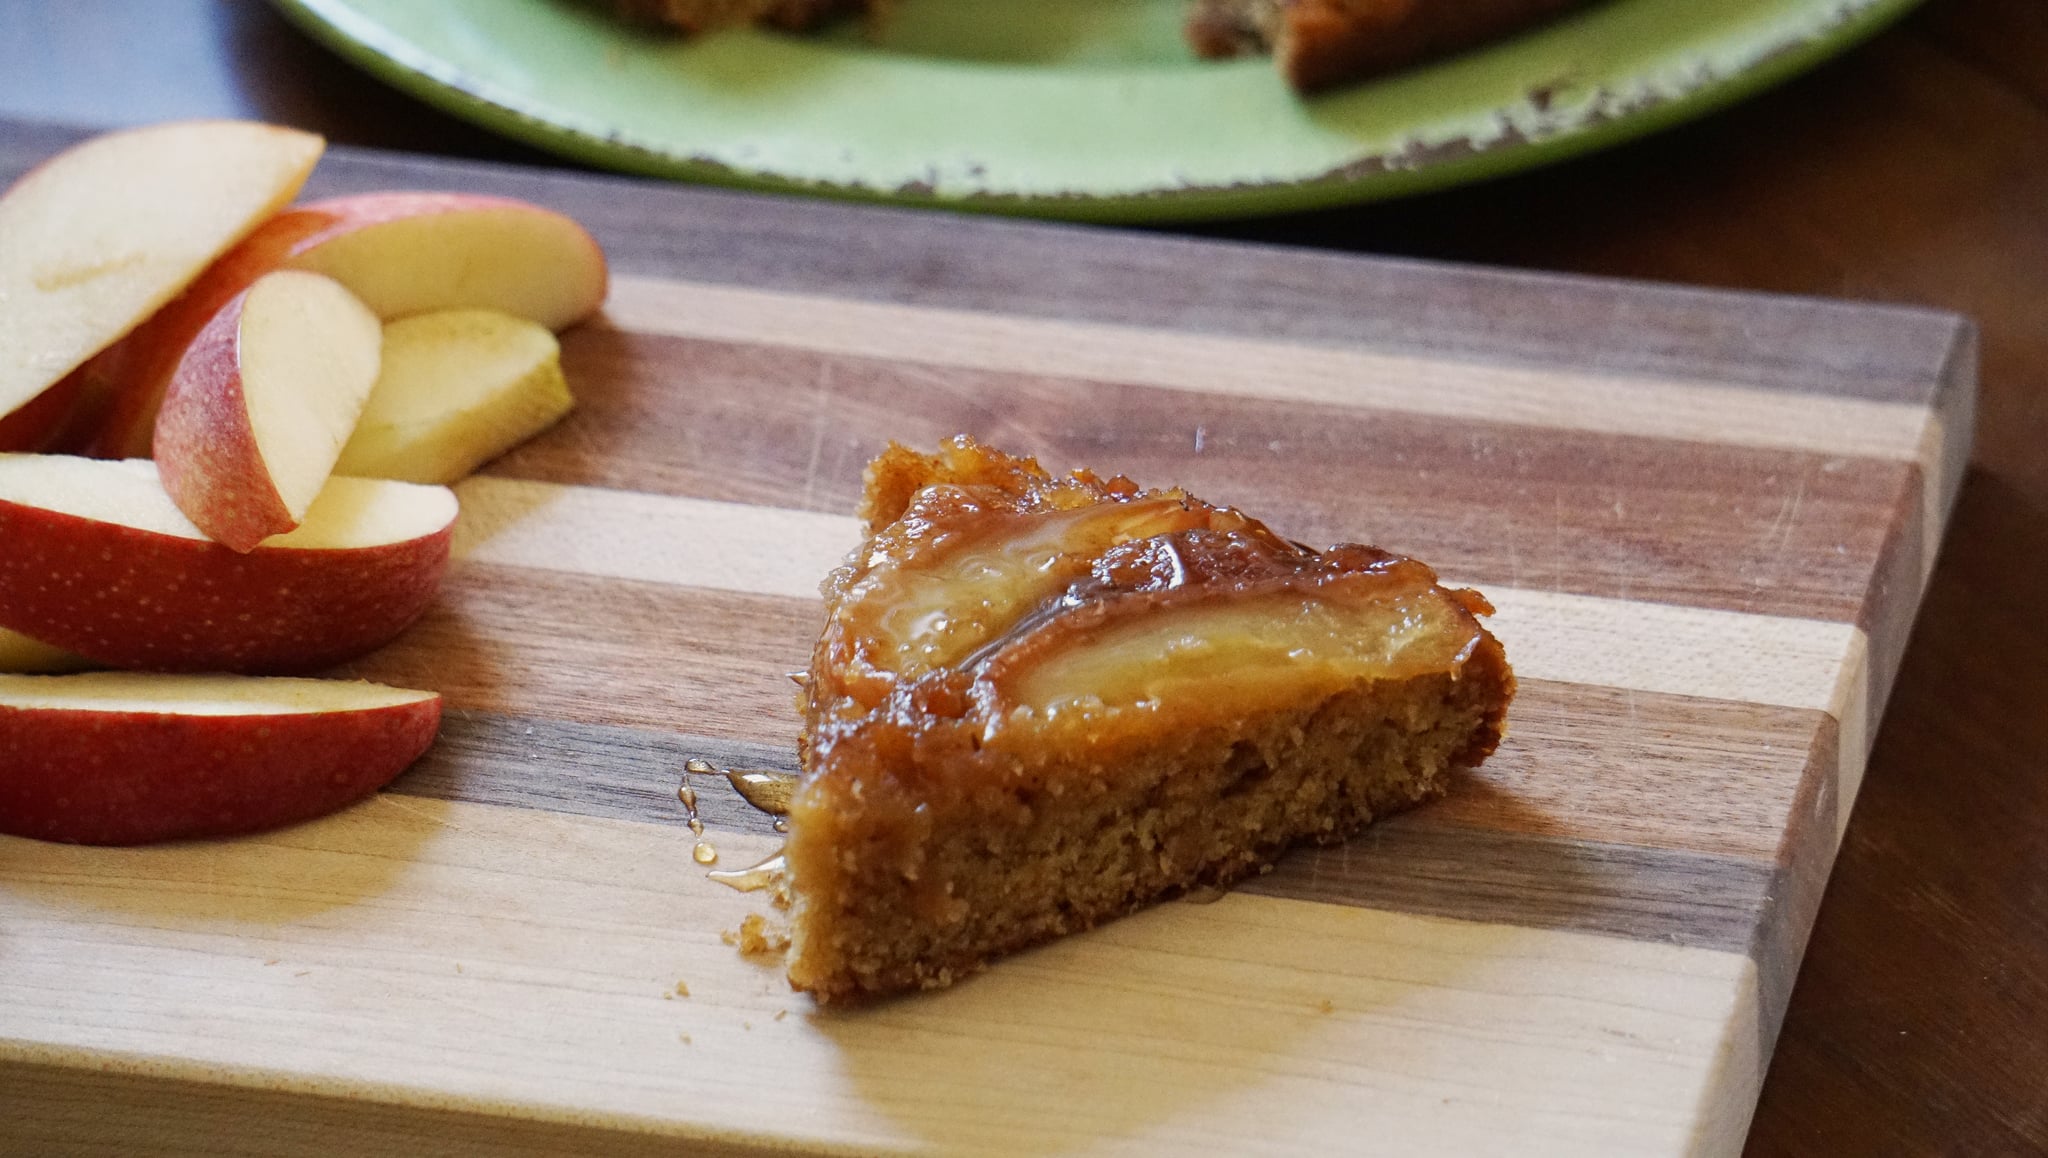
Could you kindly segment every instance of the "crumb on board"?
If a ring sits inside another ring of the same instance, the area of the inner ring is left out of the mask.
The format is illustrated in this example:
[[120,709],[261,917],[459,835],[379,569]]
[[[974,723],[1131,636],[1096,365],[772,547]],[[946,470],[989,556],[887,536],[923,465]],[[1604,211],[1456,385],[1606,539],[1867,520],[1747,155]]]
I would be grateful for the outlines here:
[[1331,999],[1325,998],[1317,1002],[1316,1008],[1319,1013],[1327,1015],[1334,1013],[1336,1008],[1334,1003]]
[[280,964],[281,959],[274,957],[268,959],[263,962],[264,967],[273,966]]
[[692,1038],[690,1034],[686,1033],[679,1033],[678,1037],[680,1042],[687,1045],[692,1043]]
[[690,991],[685,981],[680,979],[675,982],[672,993],[673,996],[686,998],[690,996]]
[[768,919],[759,914],[748,914],[742,921],[738,929],[723,932],[720,937],[727,945],[735,945],[743,955],[752,956],[780,953],[789,947],[790,939],[786,931],[770,926]]
[[783,1021],[787,1016],[789,1011],[786,1009],[778,1009],[773,1016],[774,1021]]

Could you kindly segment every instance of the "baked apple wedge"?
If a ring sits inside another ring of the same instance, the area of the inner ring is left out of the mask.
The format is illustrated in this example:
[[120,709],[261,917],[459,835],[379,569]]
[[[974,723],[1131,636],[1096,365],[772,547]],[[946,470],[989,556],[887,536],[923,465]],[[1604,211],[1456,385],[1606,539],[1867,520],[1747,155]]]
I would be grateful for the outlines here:
[[265,275],[216,314],[183,357],[169,385],[157,423],[153,449],[165,490],[189,519],[214,539],[242,553],[297,526],[326,482],[379,376],[382,325],[354,296],[332,279],[293,270]]
[[297,529],[241,554],[208,538],[174,506],[160,484],[155,463],[0,454],[0,626],[108,666],[165,671],[305,672],[347,661],[391,641],[428,607],[445,569],[458,505],[449,489],[378,480],[332,478]]
[[440,696],[360,682],[295,679],[99,672],[64,676],[0,675],[0,833],[71,843],[125,845],[183,837],[221,836],[258,831],[323,815],[377,790],[417,760],[430,746],[440,725]]
[[1268,865],[1295,842],[1341,840],[1371,821],[1443,794],[1455,770],[1481,762],[1499,741],[1515,683],[1500,645],[1477,618],[1490,610],[1477,593],[1443,588],[1424,564],[1361,545],[1316,551],[1281,538],[1254,519],[1185,494],[1077,472],[1066,478],[960,438],[928,457],[894,446],[871,465],[863,514],[870,537],[825,584],[828,619],[805,683],[804,779],[793,797],[786,857],[794,906],[789,981],[825,1000],[948,984],[1000,954],[1098,923],[1181,889],[1227,884]]

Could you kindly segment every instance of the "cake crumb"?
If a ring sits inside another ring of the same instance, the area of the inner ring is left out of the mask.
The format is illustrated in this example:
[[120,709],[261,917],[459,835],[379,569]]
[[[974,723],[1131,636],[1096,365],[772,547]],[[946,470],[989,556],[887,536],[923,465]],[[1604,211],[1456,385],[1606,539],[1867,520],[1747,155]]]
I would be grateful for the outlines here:
[[1333,1014],[1336,1008],[1334,1002],[1330,999],[1326,998],[1318,1001],[1316,1007],[1318,1012],[1325,1015]]
[[773,1017],[774,1021],[783,1021],[787,1016],[789,1011],[786,1008],[777,1010]]
[[692,1043],[692,1038],[690,1034],[686,1033],[680,1033],[678,1036],[680,1042],[687,1045]]
[[674,986],[672,995],[676,997],[682,997],[686,998],[690,996],[690,991],[687,985],[684,981],[679,979]]
[[728,944],[736,944],[743,955],[752,956],[779,953],[787,949],[791,939],[785,931],[770,926],[767,918],[759,914],[747,914],[736,933],[726,937]]
[[280,964],[281,959],[273,957],[264,961],[263,965],[267,967]]

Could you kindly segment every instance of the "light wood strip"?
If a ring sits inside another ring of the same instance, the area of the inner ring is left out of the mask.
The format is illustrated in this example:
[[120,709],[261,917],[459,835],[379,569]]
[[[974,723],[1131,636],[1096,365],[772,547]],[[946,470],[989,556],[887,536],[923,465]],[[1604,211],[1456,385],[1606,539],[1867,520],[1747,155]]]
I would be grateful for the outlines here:
[[[806,512],[479,476],[458,486],[464,512],[454,548],[457,557],[471,562],[787,598],[814,598],[819,581],[860,541],[856,520]],[[1853,625],[1488,586],[1484,590],[1500,611],[1493,622],[1519,672],[1531,678],[1841,712],[1843,664],[1864,647]]]
[[1335,404],[1452,418],[1860,457],[1921,461],[1928,414],[1920,405],[1722,385],[1522,368],[1286,342],[1272,342],[871,302],[628,276],[615,278],[604,316],[614,326],[645,333],[799,348],[905,362],[1019,371],[1281,401]]
[[[1744,955],[1237,895],[1209,906],[1167,905],[1028,954],[951,991],[843,1014],[814,1014],[770,966],[746,961],[717,940],[754,902],[708,882],[671,829],[386,795],[323,821],[251,839],[114,852],[7,841],[0,865],[8,953],[0,973],[0,1058],[258,1091],[283,1089],[380,1103],[650,1132],[701,1142],[782,1141],[799,1147],[1007,1154],[1094,1145],[1113,1149],[1340,1152],[1356,1144],[1360,1120],[1393,1152],[1684,1155],[1707,1143],[1697,1111],[1753,1098],[1758,1046],[1753,967]],[[735,859],[767,849],[732,841]]]

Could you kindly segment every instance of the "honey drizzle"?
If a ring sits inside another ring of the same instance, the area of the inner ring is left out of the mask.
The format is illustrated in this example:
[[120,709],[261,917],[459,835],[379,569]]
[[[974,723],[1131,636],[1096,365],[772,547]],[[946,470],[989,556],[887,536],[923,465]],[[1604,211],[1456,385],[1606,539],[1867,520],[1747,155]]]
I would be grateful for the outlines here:
[[708,774],[715,771],[708,762],[694,758],[686,762],[683,778],[676,795],[686,811],[686,822],[692,834],[696,839],[692,851],[693,858],[699,865],[710,865],[717,861],[717,851],[704,837],[705,828],[698,811],[698,799],[696,791],[689,781],[690,774]]
[[[703,758],[691,758],[685,762],[683,780],[677,794],[686,811],[687,823],[696,840],[692,850],[693,860],[706,867],[717,862],[717,851],[705,838],[705,828],[698,812],[698,798],[689,776],[721,774],[748,805],[774,818],[773,827],[777,833],[788,833],[787,815],[798,775],[767,769],[720,769]],[[785,866],[780,852],[757,865],[738,870],[715,870],[706,875],[711,879],[746,893],[780,885]]]
[[753,892],[779,886],[786,872],[786,864],[783,852],[779,851],[766,859],[748,868],[735,870],[716,870],[707,874],[708,878],[741,892]]
[[774,817],[784,817],[788,814],[793,793],[799,778],[793,774],[769,770],[743,769],[726,769],[723,775],[740,796],[755,809]]

